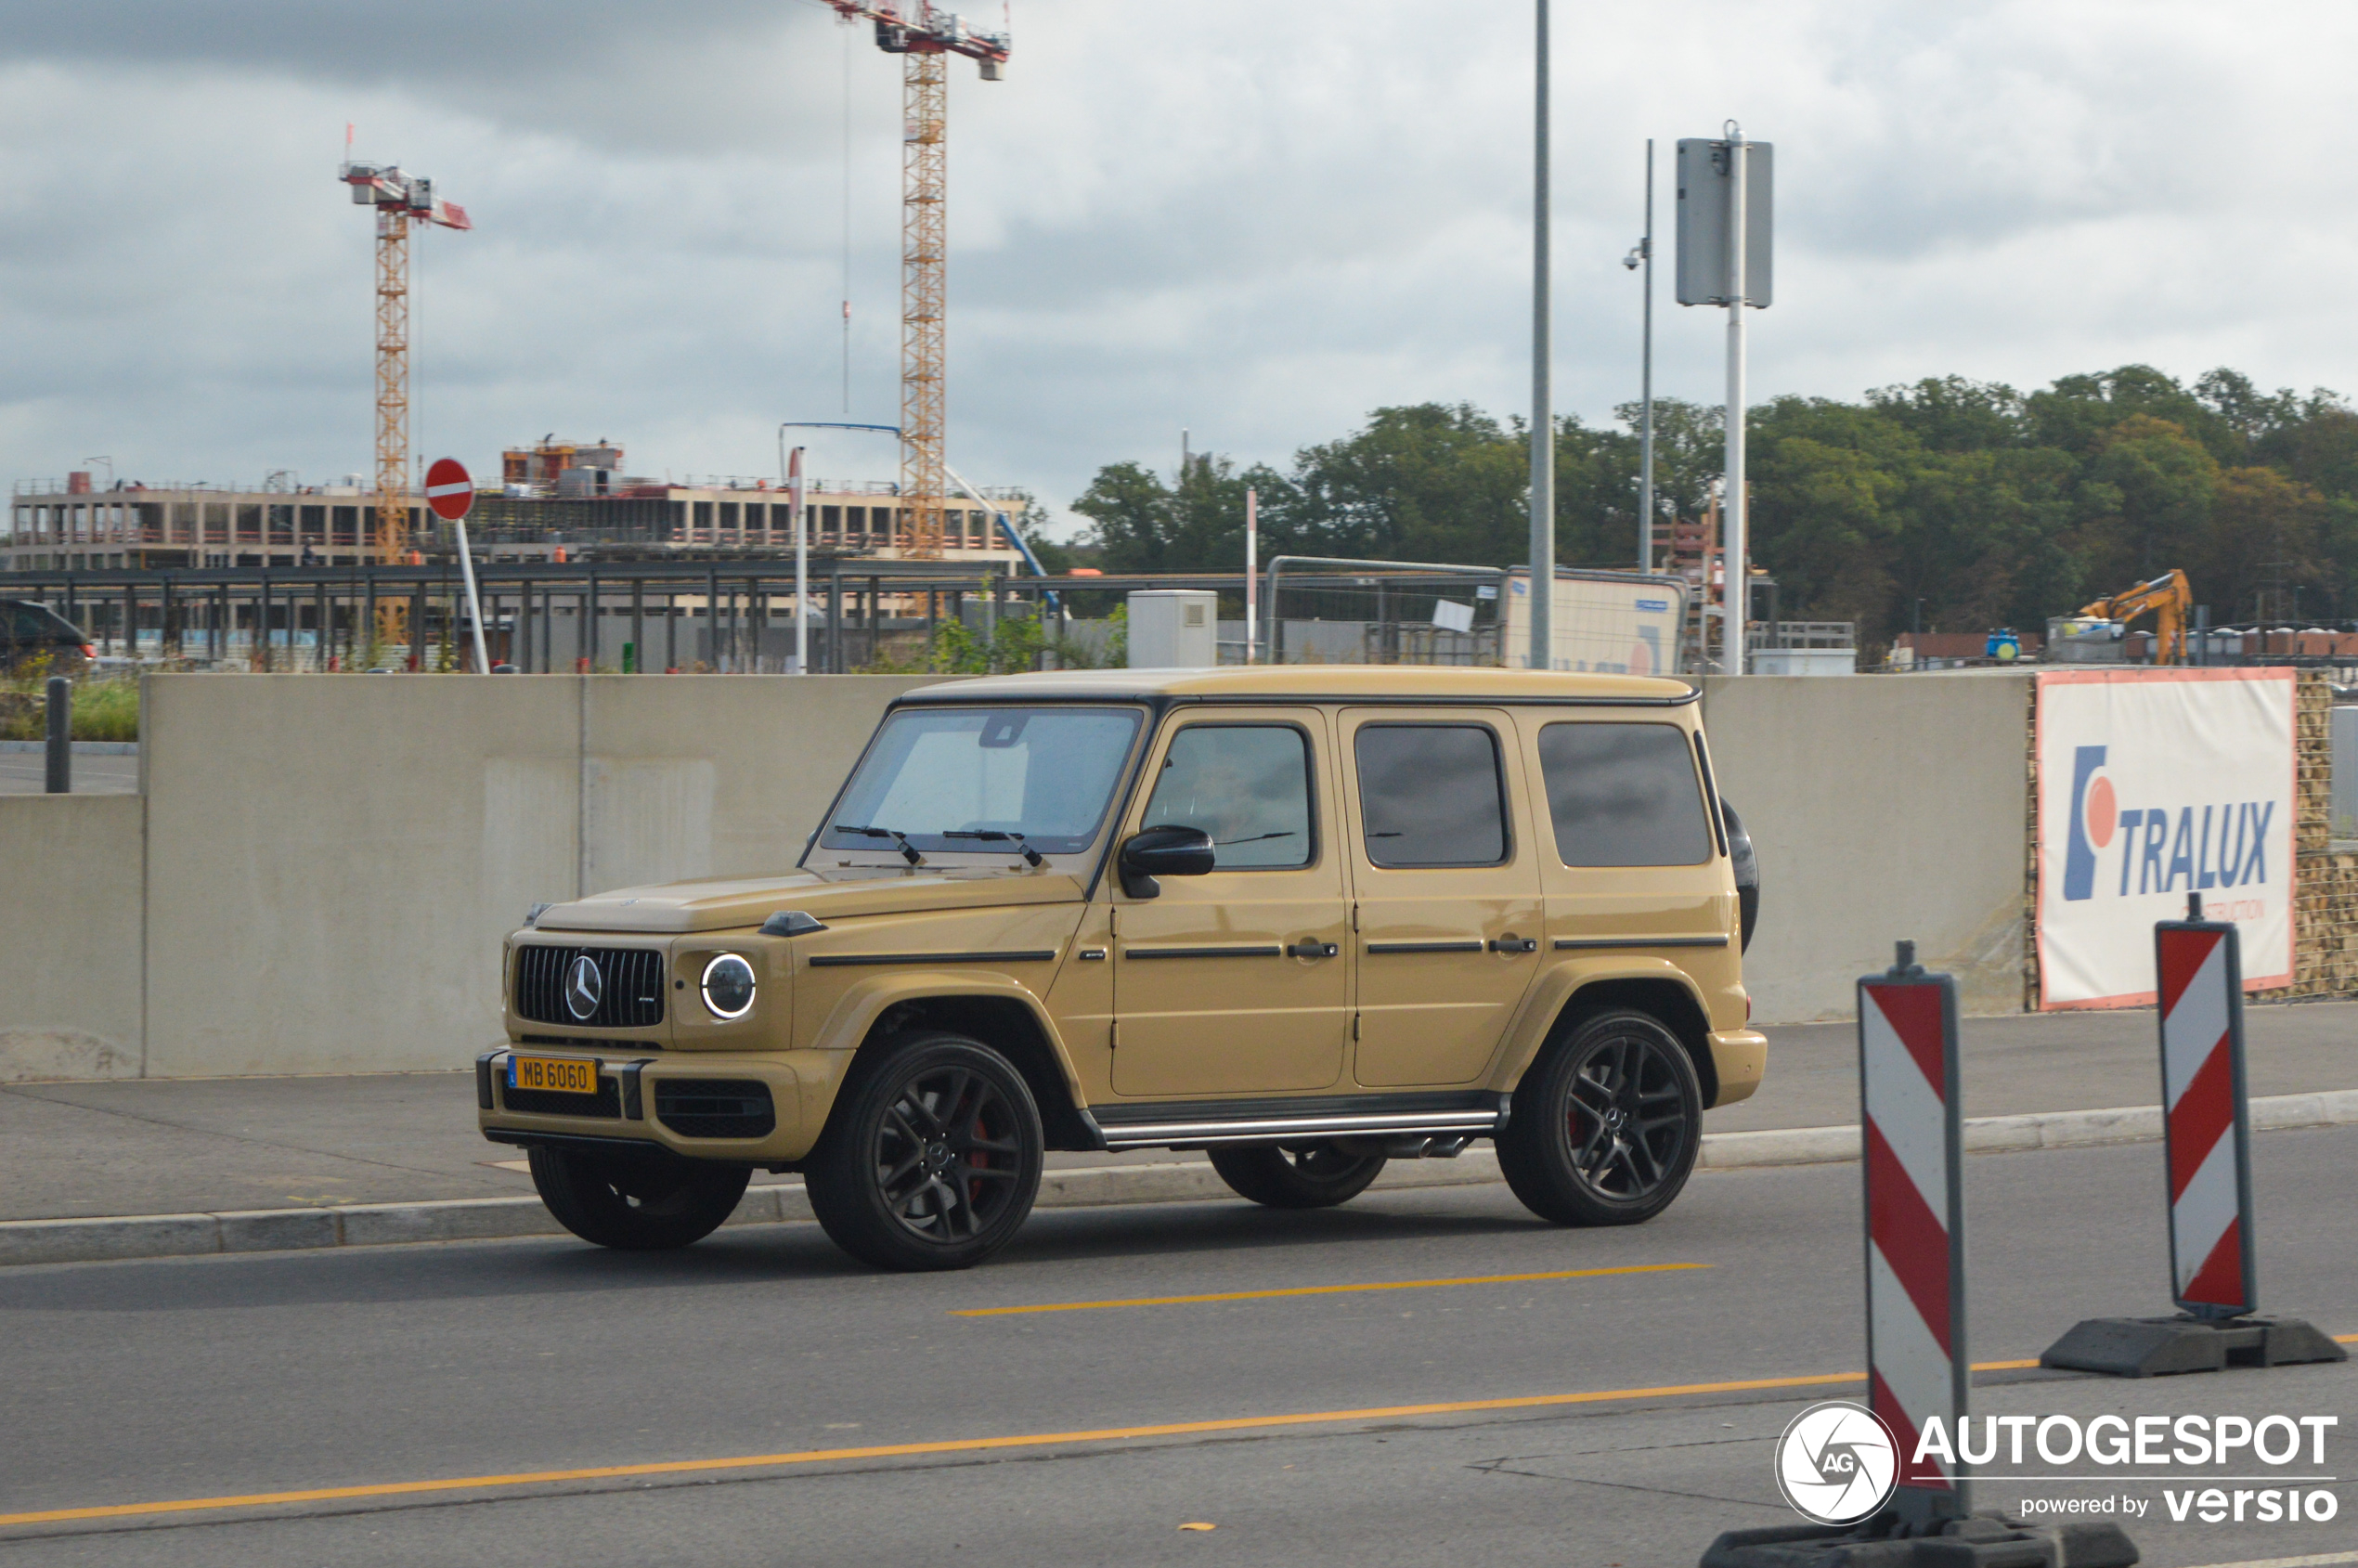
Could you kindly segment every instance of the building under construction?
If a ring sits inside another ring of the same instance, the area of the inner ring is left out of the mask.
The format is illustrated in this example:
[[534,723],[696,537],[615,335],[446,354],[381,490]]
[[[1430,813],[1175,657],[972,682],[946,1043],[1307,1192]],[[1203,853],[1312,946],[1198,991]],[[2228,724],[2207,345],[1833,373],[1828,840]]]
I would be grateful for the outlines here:
[[[374,560],[375,495],[354,474],[339,485],[304,486],[283,474],[252,486],[123,481],[100,490],[79,472],[63,479],[18,484],[0,546],[0,569],[43,572],[153,568],[343,566]],[[501,486],[480,492],[469,523],[470,545],[481,562],[784,558],[794,551],[791,500],[776,480],[712,476],[677,481],[626,475],[618,445],[547,442],[503,454]],[[808,549],[822,558],[898,559],[906,529],[897,484],[817,479],[804,484]],[[968,500],[942,506],[942,562],[1019,570],[1021,551],[986,506]],[[407,538],[413,556],[428,564],[455,552],[456,533],[414,495],[407,499]],[[1018,515],[1029,497],[1021,489],[983,491],[993,505]]]

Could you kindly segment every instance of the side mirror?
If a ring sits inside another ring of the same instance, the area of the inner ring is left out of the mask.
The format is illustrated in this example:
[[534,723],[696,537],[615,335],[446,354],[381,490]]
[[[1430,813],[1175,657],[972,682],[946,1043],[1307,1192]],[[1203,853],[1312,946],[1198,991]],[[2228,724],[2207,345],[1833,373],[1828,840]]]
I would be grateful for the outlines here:
[[1173,824],[1146,828],[1124,841],[1119,852],[1118,866],[1124,891],[1134,899],[1151,899],[1159,896],[1158,875],[1204,875],[1214,869],[1215,849],[1208,833],[1198,828]]

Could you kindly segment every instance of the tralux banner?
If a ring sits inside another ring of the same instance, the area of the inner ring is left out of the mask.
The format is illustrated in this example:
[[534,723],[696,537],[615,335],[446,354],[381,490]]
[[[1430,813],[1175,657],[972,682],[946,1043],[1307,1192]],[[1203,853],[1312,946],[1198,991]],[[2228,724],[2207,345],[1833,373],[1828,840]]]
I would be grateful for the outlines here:
[[2205,918],[2238,926],[2247,991],[2287,986],[2292,978],[2295,783],[2295,672],[2288,668],[2123,668],[2048,669],[2036,675],[2037,929],[2042,1008],[2131,1006],[2154,1003],[2153,923],[2183,918],[2190,890],[2202,896]]

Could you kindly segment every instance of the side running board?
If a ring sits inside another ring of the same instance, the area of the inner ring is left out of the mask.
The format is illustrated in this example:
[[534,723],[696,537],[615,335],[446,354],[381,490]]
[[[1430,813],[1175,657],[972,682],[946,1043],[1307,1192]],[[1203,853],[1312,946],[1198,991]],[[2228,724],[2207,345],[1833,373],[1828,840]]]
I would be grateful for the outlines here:
[[[1106,1150],[1116,1151],[1149,1147],[1181,1147],[1225,1144],[1308,1140],[1328,1137],[1398,1134],[1488,1134],[1499,1129],[1508,1114],[1502,1095],[1496,1106],[1444,1110],[1234,1116],[1098,1123]],[[1206,1105],[1205,1113],[1218,1108]]]

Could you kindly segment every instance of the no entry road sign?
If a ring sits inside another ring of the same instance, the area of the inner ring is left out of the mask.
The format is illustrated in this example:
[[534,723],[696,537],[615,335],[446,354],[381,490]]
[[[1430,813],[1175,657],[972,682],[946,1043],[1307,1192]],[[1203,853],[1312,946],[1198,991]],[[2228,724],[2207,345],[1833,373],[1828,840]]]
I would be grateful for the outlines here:
[[446,458],[433,462],[427,473],[425,493],[432,510],[444,520],[455,522],[465,517],[471,508],[474,493],[471,478],[463,465],[454,459]]

